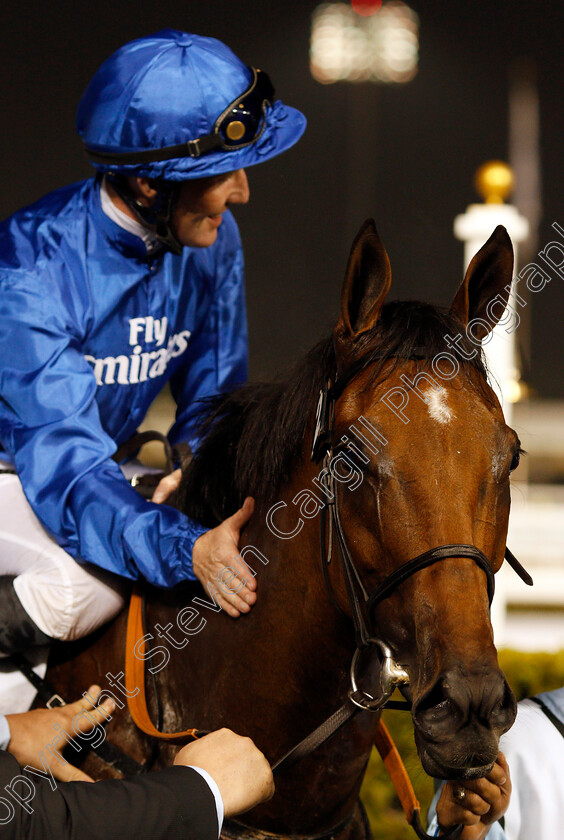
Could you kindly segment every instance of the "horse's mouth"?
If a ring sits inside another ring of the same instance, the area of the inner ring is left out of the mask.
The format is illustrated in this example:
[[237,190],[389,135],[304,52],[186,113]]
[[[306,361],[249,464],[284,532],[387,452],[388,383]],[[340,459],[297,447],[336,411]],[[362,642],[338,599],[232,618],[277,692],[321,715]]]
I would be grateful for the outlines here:
[[454,765],[441,761],[439,757],[432,755],[426,747],[420,750],[420,760],[424,770],[430,776],[441,780],[466,781],[485,777],[490,773],[495,763],[495,760],[488,763],[484,763],[474,764],[470,766],[462,765]]

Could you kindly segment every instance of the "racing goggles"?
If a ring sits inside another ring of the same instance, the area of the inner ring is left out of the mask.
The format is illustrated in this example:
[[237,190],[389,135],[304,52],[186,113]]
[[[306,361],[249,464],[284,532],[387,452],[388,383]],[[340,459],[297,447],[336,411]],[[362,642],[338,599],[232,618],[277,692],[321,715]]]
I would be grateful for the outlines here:
[[261,137],[266,125],[266,107],[273,104],[275,96],[275,90],[267,74],[254,68],[249,68],[254,76],[251,85],[221,113],[215,122],[212,132],[180,144],[159,149],[134,152],[117,152],[105,153],[85,147],[89,158],[94,163],[114,165],[131,165],[169,160],[184,157],[198,158],[216,149],[234,151],[253,144]]
[[[266,123],[265,109],[267,105],[272,105],[275,93],[274,88],[267,74],[260,70],[249,68],[253,73],[253,81],[250,87],[239,97],[231,103],[217,119],[214,125],[213,133],[190,142],[202,143],[209,137],[222,137],[221,147],[228,150],[238,149],[250,145],[258,140],[263,133]],[[214,148],[219,144],[214,143]]]

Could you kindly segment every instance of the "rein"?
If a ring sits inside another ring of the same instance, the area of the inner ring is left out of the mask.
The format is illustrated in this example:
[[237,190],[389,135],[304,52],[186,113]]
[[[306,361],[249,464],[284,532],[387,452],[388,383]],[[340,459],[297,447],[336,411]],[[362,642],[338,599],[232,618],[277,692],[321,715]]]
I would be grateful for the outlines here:
[[[138,642],[144,636],[143,617],[143,595],[136,589],[131,595],[127,631],[125,681],[129,711],[134,722],[141,731],[150,736],[173,743],[180,743],[189,738],[196,739],[205,735],[207,731],[191,728],[173,733],[164,733],[155,727],[148,712],[145,689],[144,660],[135,655],[134,648],[141,654],[145,652],[144,642]],[[388,772],[401,803],[406,819],[421,840],[430,840],[430,836],[422,828],[420,816],[420,805],[400,755],[386,726],[380,718],[377,724],[374,742]],[[311,753],[325,742],[360,711],[377,711],[355,700],[352,689],[346,702],[316,729],[276,762],[272,768],[274,774],[286,769]],[[374,640],[388,654],[384,661],[389,660],[389,671],[383,668],[383,674],[391,673],[384,693],[389,696],[395,688],[393,665],[389,650],[384,644]],[[444,837],[448,840],[456,840],[462,830],[462,826],[454,826]],[[395,703],[383,701],[377,708],[409,708],[409,704]],[[346,825],[347,821],[325,832],[320,838],[332,837]],[[354,668],[356,663],[357,649],[351,665],[351,684],[355,686]]]
[[[189,738],[197,739],[205,735],[207,731],[194,728],[172,733],[161,732],[152,722],[148,711],[145,688],[144,660],[140,658],[145,652],[143,617],[143,596],[137,588],[132,592],[128,618],[126,648],[125,683],[130,714],[137,727],[147,735],[173,743],[180,743]],[[401,803],[407,820],[421,840],[429,838],[422,828],[420,818],[420,806],[398,751],[384,723],[379,719],[374,743],[385,765]],[[330,738],[340,728],[360,711],[368,711],[366,707],[349,695],[345,703],[316,729],[275,763],[272,768],[274,773],[286,769],[311,753]],[[348,820],[321,835],[319,839],[333,836],[347,826]],[[462,828],[457,826],[443,836],[448,840],[456,840]],[[388,708],[409,708],[409,704],[387,703]],[[354,657],[351,667],[351,683],[355,686],[353,670],[356,661]],[[390,678],[390,695],[396,687]],[[380,643],[388,654],[387,658],[391,661],[387,647]],[[135,655],[134,647],[140,655]],[[383,708],[384,703],[377,708]]]
[[128,618],[126,640],[125,669],[125,681],[128,705],[130,714],[137,727],[146,734],[159,739],[180,743],[189,738],[196,739],[208,733],[196,728],[191,728],[175,733],[165,733],[161,731],[153,724],[148,711],[145,687],[145,669],[143,656],[146,650],[145,631],[143,619],[144,607],[144,597],[138,588],[134,587],[131,595]]

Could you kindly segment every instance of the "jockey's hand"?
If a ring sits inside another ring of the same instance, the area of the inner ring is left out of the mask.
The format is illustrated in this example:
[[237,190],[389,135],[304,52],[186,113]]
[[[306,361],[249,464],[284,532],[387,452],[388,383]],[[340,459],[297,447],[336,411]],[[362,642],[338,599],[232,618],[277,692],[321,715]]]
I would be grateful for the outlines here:
[[249,520],[254,510],[254,499],[247,497],[242,507],[234,514],[226,519],[218,526],[200,536],[193,545],[193,570],[207,592],[210,584],[213,588],[213,593],[217,602],[231,617],[236,618],[242,613],[247,613],[256,600],[256,582],[249,569],[239,556],[238,545],[241,530]]
[[155,503],[164,503],[173,493],[177,491],[181,481],[182,473],[182,469],[177,469],[162,478],[154,491],[151,501]]
[[[78,737],[73,730],[73,719],[76,718],[75,726],[78,733],[88,733],[98,724],[102,724],[108,720],[115,708],[115,703],[109,698],[105,698],[101,704],[95,707],[89,699],[83,698],[66,706],[49,709],[37,709],[18,714],[6,715],[10,730],[11,737],[7,749],[17,760],[21,767],[30,765],[45,773],[46,769],[41,760],[40,752],[55,778],[61,781],[79,781],[94,782],[92,778],[66,761],[61,755],[68,740],[62,732],[63,728],[71,737]],[[100,686],[94,685],[87,690],[94,701],[101,691]],[[46,747],[51,744],[55,755]],[[54,729],[55,724],[62,728]]]
[[185,746],[177,754],[173,764],[198,767],[209,773],[219,788],[223,803],[226,818],[242,813],[271,798],[274,792],[274,782],[271,768],[266,759],[250,738],[240,736],[227,729],[221,729]]
[[[463,824],[465,827],[459,840],[483,840],[493,823],[499,819],[507,810],[511,793],[511,783],[508,765],[504,755],[500,752],[493,768],[487,777],[471,781],[457,782],[447,782],[444,786],[437,804],[437,816],[440,827],[443,833],[456,824]],[[460,799],[458,794],[464,790],[464,799]]]

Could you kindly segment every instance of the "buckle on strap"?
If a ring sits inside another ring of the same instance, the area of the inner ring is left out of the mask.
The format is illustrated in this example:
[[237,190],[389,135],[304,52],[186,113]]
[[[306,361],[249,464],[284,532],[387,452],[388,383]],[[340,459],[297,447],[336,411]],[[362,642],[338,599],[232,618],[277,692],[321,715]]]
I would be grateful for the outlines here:
[[200,142],[199,137],[195,139],[189,140],[186,144],[188,148],[189,157],[196,158],[200,157],[202,153],[200,149]]

